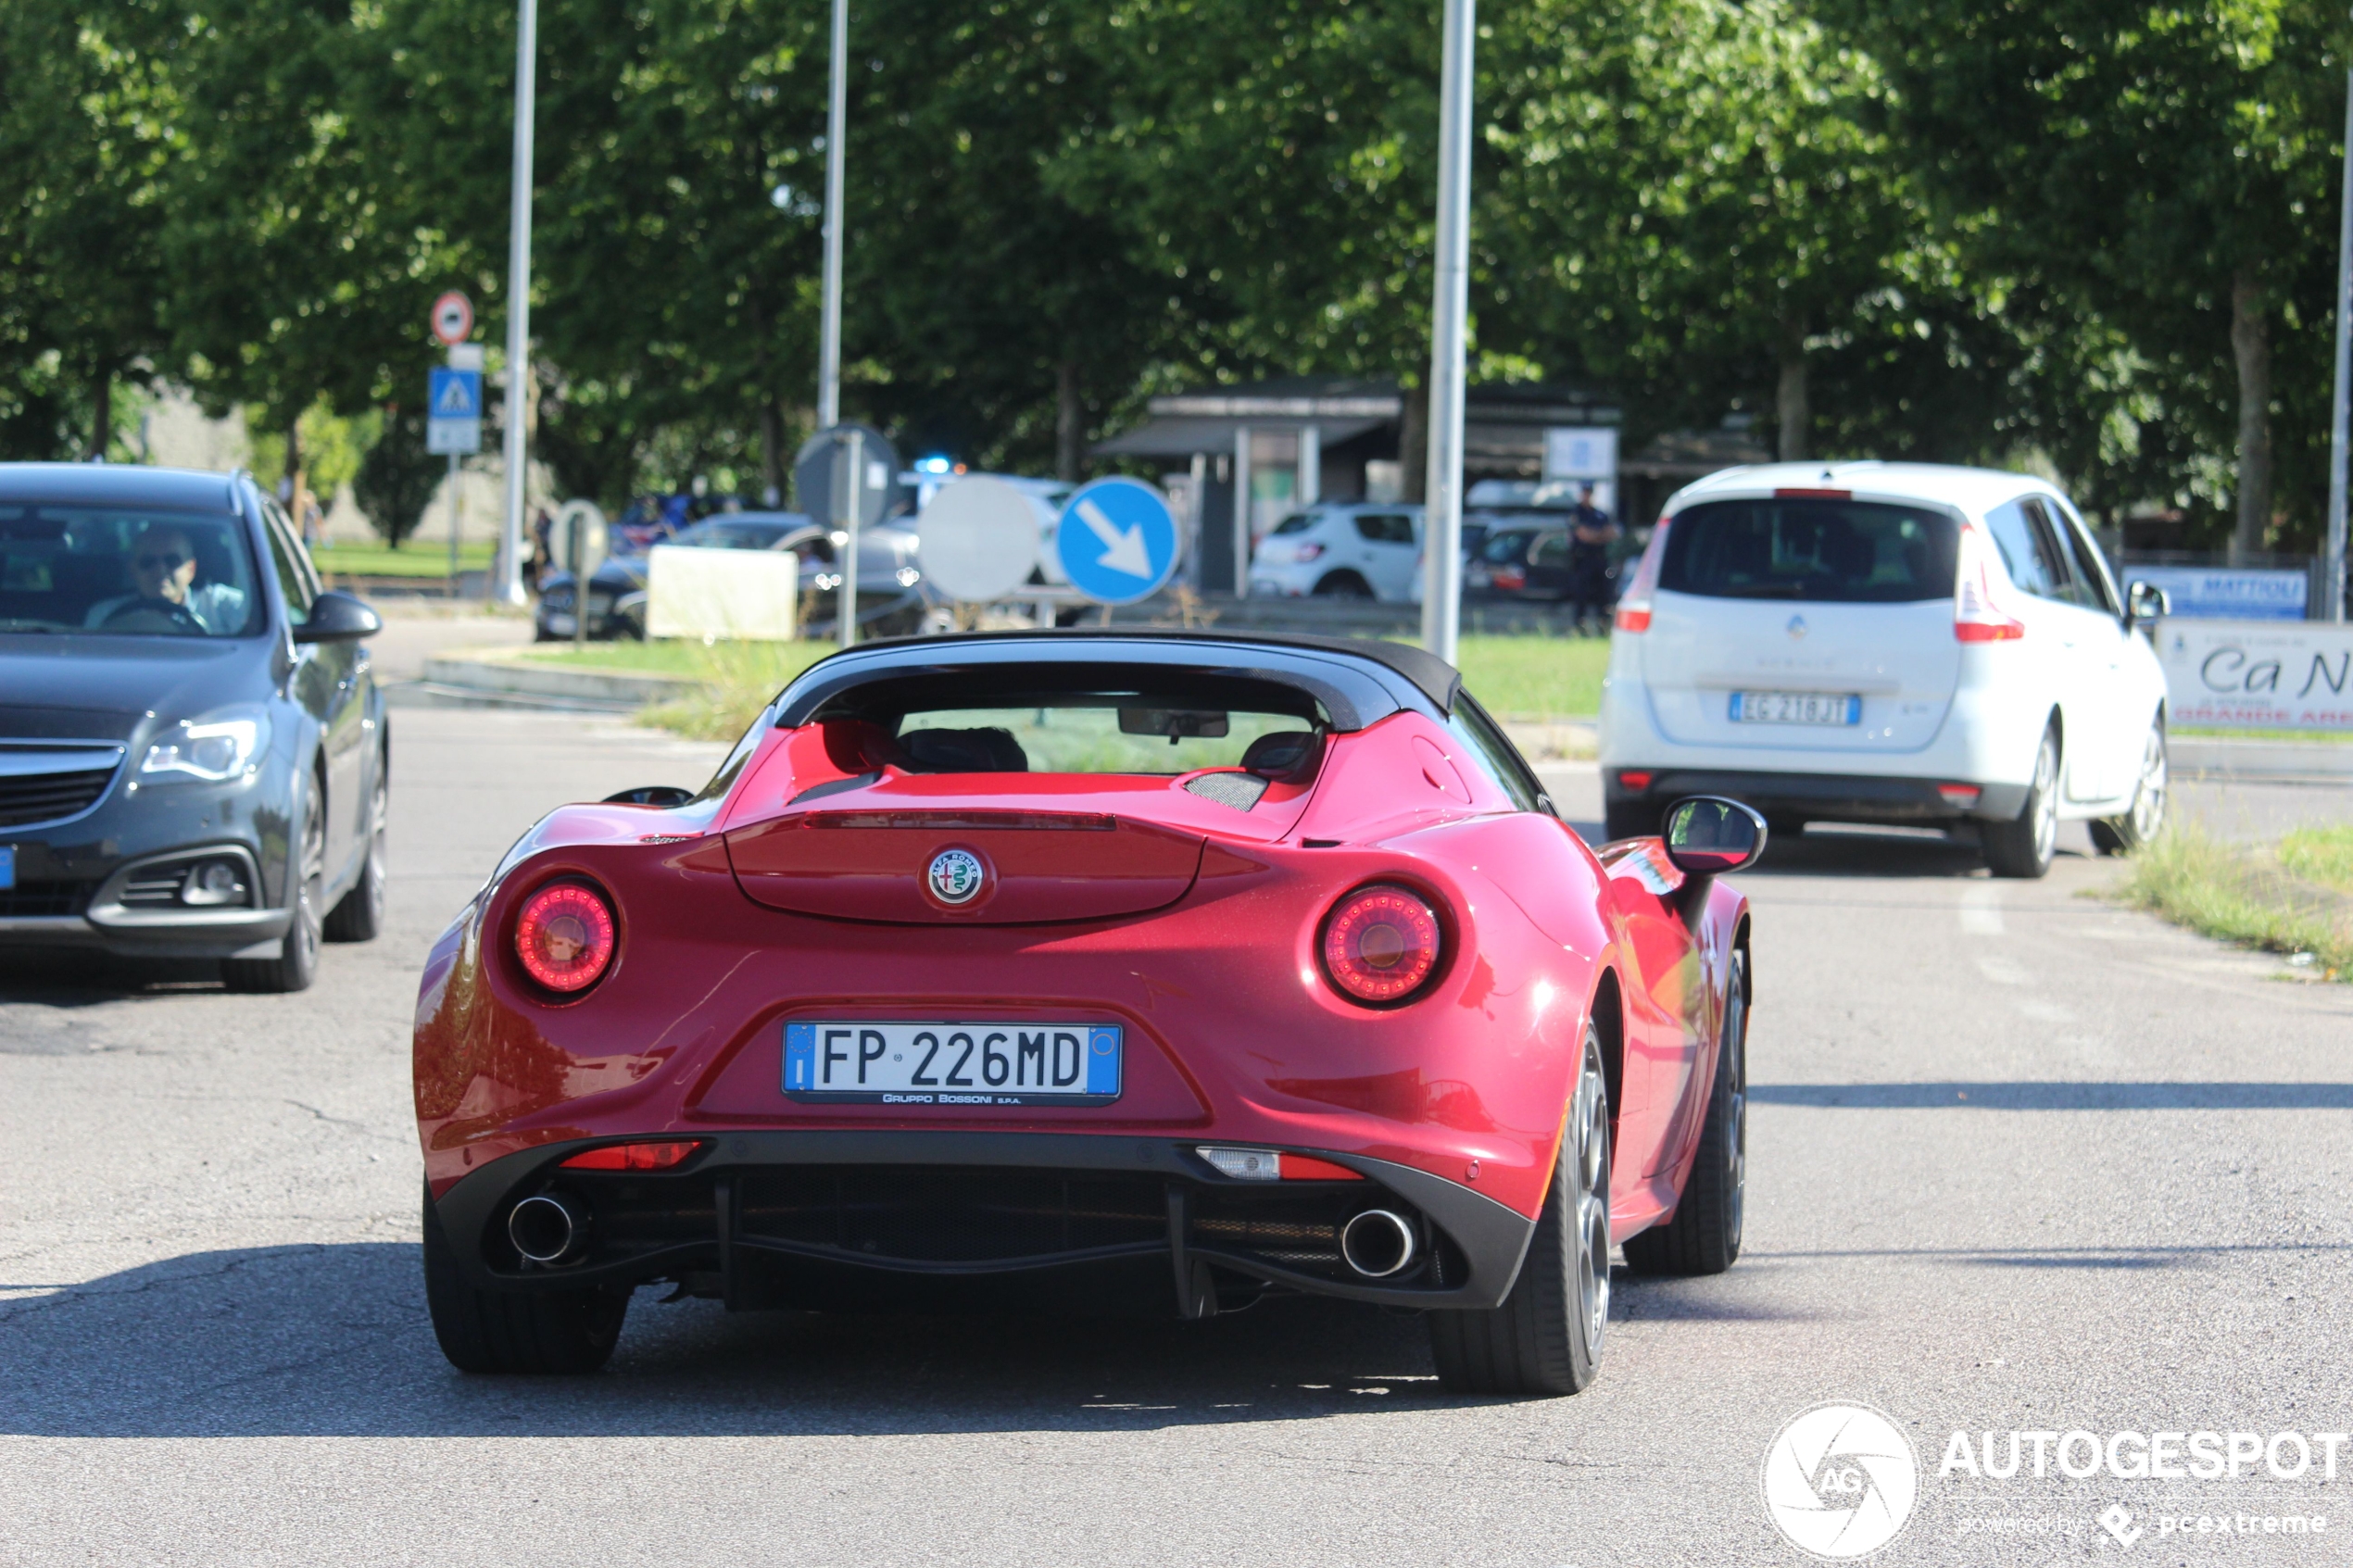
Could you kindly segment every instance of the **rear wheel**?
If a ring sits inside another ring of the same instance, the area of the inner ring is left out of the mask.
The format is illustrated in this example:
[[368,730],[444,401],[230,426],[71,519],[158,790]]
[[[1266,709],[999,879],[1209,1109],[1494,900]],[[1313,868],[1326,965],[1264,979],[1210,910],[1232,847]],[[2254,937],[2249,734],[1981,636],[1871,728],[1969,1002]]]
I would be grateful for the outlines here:
[[1434,1360],[1442,1387],[1457,1394],[1554,1396],[1579,1393],[1597,1375],[1608,1312],[1610,1139],[1608,1101],[1598,1033],[1588,1022],[1581,1063],[1551,1185],[1519,1273],[1505,1301],[1491,1310],[1438,1310],[1428,1314]]
[[2039,746],[2031,791],[2019,817],[2011,822],[1984,823],[1980,831],[1984,855],[1992,872],[1998,877],[2034,879],[2045,875],[2053,860],[2057,838],[2060,747],[2057,730],[2046,730]]
[[2095,847],[2105,854],[2126,854],[2150,842],[2162,831],[2168,804],[2169,768],[2165,733],[2161,721],[2152,725],[2146,740],[2132,808],[2122,817],[2096,820],[2089,825]]
[[321,913],[325,866],[325,827],[321,788],[314,783],[302,798],[297,856],[291,871],[291,922],[277,955],[264,959],[224,959],[220,966],[223,983],[229,990],[248,993],[291,993],[307,989],[315,980],[322,926]]
[[630,1291],[617,1287],[566,1291],[503,1292],[479,1290],[466,1283],[429,1189],[422,1199],[423,1264],[428,1309],[437,1340],[452,1366],[474,1374],[579,1374],[596,1371],[610,1358],[626,1313]]
[[1629,1239],[1623,1248],[1629,1265],[1642,1273],[1657,1275],[1700,1275],[1725,1273],[1736,1260],[1741,1248],[1744,1203],[1746,1080],[1745,1060],[1747,954],[1736,950],[1728,984],[1717,1073],[1693,1166],[1671,1221]]
[[1329,573],[1316,583],[1313,591],[1315,597],[1364,600],[1375,598],[1373,588],[1359,575],[1351,570]]
[[1655,834],[1661,829],[1663,809],[1655,803],[1641,801],[1605,803],[1605,834],[1608,841]]
[[380,752],[370,798],[365,854],[359,878],[328,915],[321,929],[326,939],[340,942],[361,942],[375,939],[382,928],[386,889],[386,825],[388,818],[388,754]]

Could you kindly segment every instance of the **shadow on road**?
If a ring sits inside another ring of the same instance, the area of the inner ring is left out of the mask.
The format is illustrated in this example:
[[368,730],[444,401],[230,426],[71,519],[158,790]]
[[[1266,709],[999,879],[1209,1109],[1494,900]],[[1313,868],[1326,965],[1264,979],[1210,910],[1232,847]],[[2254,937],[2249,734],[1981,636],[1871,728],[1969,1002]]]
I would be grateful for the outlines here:
[[2337,1083],[2022,1081],[1820,1085],[1750,1085],[1751,1103],[1842,1109],[1944,1109],[2015,1110],[2326,1110],[2353,1109],[2353,1084]]
[[221,990],[219,964],[208,960],[127,959],[83,948],[62,947],[52,949],[27,949],[0,953],[0,1001],[37,1003],[56,1007],[83,1007],[129,998],[178,995],[193,990]]
[[[377,1243],[218,1251],[169,1260],[44,1297],[0,1305],[0,1434],[51,1436],[751,1435],[924,1434],[1147,1429],[1479,1404],[1439,1393],[1419,1319],[1350,1303],[1289,1298],[1201,1323],[1121,1319],[874,1317],[786,1313],[728,1314],[710,1301],[661,1304],[652,1289],[638,1292],[617,1356],[602,1374],[578,1378],[480,1378],[456,1373],[441,1357],[424,1313],[415,1245]],[[1674,1285],[1625,1282],[1619,1316],[1721,1316],[1730,1304],[1676,1300]],[[40,1284],[0,1278],[0,1290]]]

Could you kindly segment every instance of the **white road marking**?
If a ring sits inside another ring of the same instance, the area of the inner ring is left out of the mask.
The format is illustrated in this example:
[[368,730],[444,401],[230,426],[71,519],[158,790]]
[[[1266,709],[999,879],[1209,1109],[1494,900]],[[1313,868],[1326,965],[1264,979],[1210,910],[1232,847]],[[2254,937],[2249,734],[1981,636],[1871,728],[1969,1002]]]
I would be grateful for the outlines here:
[[1961,929],[1965,934],[1974,935],[1999,935],[2004,934],[2005,926],[1995,890],[1991,885],[1974,884],[1962,889],[1958,913]]

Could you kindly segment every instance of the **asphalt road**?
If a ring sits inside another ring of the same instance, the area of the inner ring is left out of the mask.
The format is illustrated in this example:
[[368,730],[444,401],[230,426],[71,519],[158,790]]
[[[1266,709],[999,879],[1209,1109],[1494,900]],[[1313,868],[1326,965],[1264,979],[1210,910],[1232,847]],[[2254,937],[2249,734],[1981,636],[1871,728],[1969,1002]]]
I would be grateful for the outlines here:
[[[1920,1454],[1920,1495],[1882,1562],[2342,1562],[2353,1526],[2353,1450],[2338,1481],[1974,1481],[1938,1474],[1950,1432],[2353,1429],[2353,1233],[2344,1173],[2353,1166],[2353,988],[2293,983],[2277,960],[2226,950],[2098,900],[2112,867],[2072,852],[2044,884],[1992,883],[1965,854],[1929,839],[1834,834],[1783,846],[1745,883],[1757,907],[1749,1250],[1725,1277],[1662,1285],[1619,1277],[1601,1383],[1574,1400],[1514,1403],[1441,1396],[1416,1322],[1353,1307],[1291,1300],[1203,1324],[728,1317],[712,1303],[639,1300],[610,1370],[576,1381],[468,1380],[441,1361],[420,1301],[407,1032],[417,966],[431,937],[515,834],[549,804],[650,782],[698,783],[714,751],[568,717],[408,709],[396,714],[392,929],[375,945],[329,949],[319,988],[295,998],[233,997],[191,972],[11,960],[0,965],[0,1563],[837,1564],[1796,1563],[1759,1500],[1759,1464],[1781,1424],[1820,1400],[1863,1400],[1889,1413]],[[2159,1512],[2325,1515],[2325,1537],[2157,1535]],[[2236,790],[2222,803],[2265,821],[2353,814],[2353,793]],[[1599,814],[1593,772],[1566,767],[1553,780],[1575,815]],[[2133,1512],[2130,1552],[2093,1522],[2111,1503]]]

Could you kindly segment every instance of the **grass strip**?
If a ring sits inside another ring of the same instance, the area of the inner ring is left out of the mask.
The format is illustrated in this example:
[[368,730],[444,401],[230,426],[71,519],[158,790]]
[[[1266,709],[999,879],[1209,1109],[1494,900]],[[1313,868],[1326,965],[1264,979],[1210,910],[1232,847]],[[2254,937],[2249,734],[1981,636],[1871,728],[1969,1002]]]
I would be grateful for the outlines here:
[[[421,578],[443,578],[447,575],[449,560],[447,543],[420,540],[399,549],[384,545],[355,544],[321,545],[311,548],[312,560],[322,575]],[[459,570],[484,569],[490,564],[494,547],[490,541],[460,542]]]
[[2207,935],[2271,952],[2313,955],[2312,962],[2330,979],[2353,979],[2353,827],[2307,829],[2289,834],[2275,850],[2252,849],[2218,840],[2195,822],[2178,823],[2133,856],[2119,895],[2126,902]]

